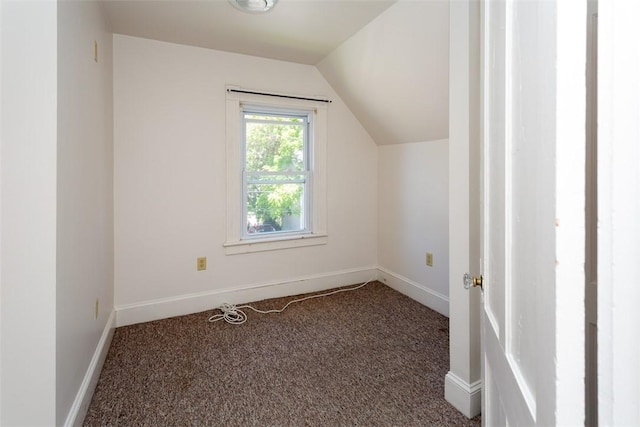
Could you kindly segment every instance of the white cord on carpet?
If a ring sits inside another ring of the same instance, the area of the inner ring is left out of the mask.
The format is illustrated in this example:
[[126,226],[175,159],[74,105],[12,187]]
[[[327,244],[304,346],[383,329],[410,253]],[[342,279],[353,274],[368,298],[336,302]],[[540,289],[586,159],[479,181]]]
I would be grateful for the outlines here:
[[247,319],[247,314],[241,309],[250,309],[257,313],[264,314],[281,313],[292,304],[295,303],[316,298],[329,296],[343,292],[354,291],[362,288],[375,279],[371,279],[355,287],[339,289],[329,292],[310,296],[293,300],[287,303],[282,309],[264,310],[260,310],[255,308],[250,305],[245,305],[237,306],[227,303],[223,303],[219,308],[223,313],[213,315],[207,320],[210,322],[215,322],[220,320],[224,320],[228,323],[236,325],[245,323]]

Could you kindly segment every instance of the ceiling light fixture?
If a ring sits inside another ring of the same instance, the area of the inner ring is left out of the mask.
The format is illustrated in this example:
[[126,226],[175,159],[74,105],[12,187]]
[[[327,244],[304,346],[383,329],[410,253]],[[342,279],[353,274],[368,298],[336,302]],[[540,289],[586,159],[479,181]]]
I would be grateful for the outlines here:
[[228,0],[236,8],[245,12],[254,13],[263,13],[268,11],[274,7],[278,0]]

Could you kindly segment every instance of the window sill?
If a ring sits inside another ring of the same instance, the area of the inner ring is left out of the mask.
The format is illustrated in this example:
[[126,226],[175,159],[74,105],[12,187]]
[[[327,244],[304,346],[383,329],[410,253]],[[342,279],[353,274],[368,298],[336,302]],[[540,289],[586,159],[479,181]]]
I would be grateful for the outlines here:
[[225,248],[226,255],[231,255],[266,251],[293,248],[320,245],[326,244],[329,237],[325,234],[310,234],[304,235],[280,237],[271,238],[256,240],[244,240],[236,242],[227,242],[223,244]]

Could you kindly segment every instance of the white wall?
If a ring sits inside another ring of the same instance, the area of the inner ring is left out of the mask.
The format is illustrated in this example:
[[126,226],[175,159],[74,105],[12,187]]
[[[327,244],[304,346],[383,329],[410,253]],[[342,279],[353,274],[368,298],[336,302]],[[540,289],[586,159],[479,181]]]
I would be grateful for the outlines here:
[[363,124],[377,143],[382,145],[435,140],[448,137],[449,19],[449,1],[400,0],[318,63],[317,67],[343,98],[349,107]]
[[[448,192],[448,140],[437,140],[426,142],[379,146],[379,174],[378,178],[379,194],[378,206],[379,216],[379,239],[378,262],[383,270],[407,283],[428,291],[437,300],[428,305],[448,315],[448,297],[449,293]],[[426,265],[426,252],[433,253],[433,268]]]
[[[262,284],[374,267],[377,263],[377,146],[314,67],[125,36],[114,35],[114,145],[115,271],[115,303],[117,308],[132,308],[154,300],[172,298],[190,294],[244,288]],[[328,204],[329,241],[327,245],[248,254],[226,256],[222,245],[225,240],[225,87],[228,83],[259,90],[308,95],[326,95],[334,101],[329,107]],[[208,270],[196,272],[196,259],[199,255],[208,257]]]
[[0,425],[9,426],[27,425],[55,425],[55,409],[56,265],[56,64],[57,2],[2,2],[0,28],[2,73],[0,87],[2,92],[0,187],[0,233],[2,237],[0,253],[1,290],[0,301],[0,414]]
[[[112,34],[107,30],[98,2],[66,1],[58,3],[58,142],[57,243],[56,346],[56,424],[63,425],[83,380],[113,307],[113,123],[112,100]],[[94,320],[95,300],[99,298],[99,316]],[[98,61],[94,61],[94,39],[98,44]]]

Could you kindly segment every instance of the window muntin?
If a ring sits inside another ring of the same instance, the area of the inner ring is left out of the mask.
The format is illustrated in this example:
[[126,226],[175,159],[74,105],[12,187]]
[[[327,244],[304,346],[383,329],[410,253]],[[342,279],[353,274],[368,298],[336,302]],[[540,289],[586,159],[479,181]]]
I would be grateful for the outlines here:
[[272,108],[244,106],[241,108],[243,173],[243,206],[242,213],[244,226],[242,233],[242,239],[255,239],[269,237],[304,234],[311,232],[311,179],[310,142],[312,115],[311,111],[289,111]]

